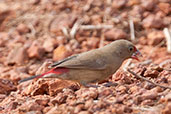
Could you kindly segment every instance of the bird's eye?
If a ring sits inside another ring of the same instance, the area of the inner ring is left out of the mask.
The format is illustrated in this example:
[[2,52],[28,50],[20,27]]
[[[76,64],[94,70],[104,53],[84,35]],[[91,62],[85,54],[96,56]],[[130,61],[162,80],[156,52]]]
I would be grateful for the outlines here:
[[133,47],[129,47],[129,51],[132,52],[134,48]]

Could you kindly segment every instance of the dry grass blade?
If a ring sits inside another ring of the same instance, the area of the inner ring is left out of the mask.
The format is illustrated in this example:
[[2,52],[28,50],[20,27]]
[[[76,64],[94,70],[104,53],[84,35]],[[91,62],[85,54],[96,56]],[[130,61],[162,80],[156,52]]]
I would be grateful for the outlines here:
[[64,27],[61,29],[63,33],[66,38],[69,38],[69,34],[67,28]]
[[109,29],[113,28],[113,25],[83,25],[79,27],[81,28],[80,29],[84,30],[88,30],[101,29]]
[[70,32],[70,35],[71,39],[75,39],[75,35],[77,31],[79,28],[79,27],[83,22],[83,20],[79,20],[77,21],[76,21],[72,28]]
[[167,50],[170,54],[171,52],[171,36],[170,32],[168,28],[164,28],[164,30],[163,31],[166,38],[167,44]]
[[149,80],[143,77],[142,76],[135,73],[128,68],[125,70],[128,70],[126,71],[130,73],[136,77],[148,82],[156,86],[158,86],[165,89],[170,89],[171,91],[171,87],[169,87],[163,86],[159,84]]
[[131,40],[134,41],[135,39],[135,33],[134,28],[134,24],[133,20],[130,20],[129,22],[130,28]]

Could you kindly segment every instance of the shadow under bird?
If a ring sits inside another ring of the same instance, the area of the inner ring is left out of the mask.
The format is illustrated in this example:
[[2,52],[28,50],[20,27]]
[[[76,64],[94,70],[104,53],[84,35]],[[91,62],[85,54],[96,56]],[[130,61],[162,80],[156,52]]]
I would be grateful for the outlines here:
[[113,74],[119,69],[125,59],[132,58],[138,60],[138,56],[142,56],[140,52],[138,50],[130,41],[124,40],[117,40],[101,48],[96,49],[81,53],[80,54],[71,56],[62,60],[63,61],[56,62],[50,65],[52,69],[49,71],[42,74],[30,77],[19,81],[19,83],[27,81],[32,79],[39,78],[56,78],[66,80],[70,80],[75,81],[81,84],[82,85],[86,86],[90,83],[94,83],[102,81],[109,77],[109,76]]

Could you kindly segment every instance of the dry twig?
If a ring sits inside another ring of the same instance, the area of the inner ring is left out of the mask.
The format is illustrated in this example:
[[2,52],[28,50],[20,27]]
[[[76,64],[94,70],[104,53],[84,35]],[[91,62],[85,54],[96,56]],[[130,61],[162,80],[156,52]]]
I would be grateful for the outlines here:
[[83,25],[79,27],[81,28],[80,29],[84,30],[88,30],[101,29],[109,29],[113,28],[113,25]]
[[64,34],[66,38],[69,38],[69,34],[67,29],[68,28],[64,27],[61,29]]
[[134,28],[134,24],[133,20],[130,20],[129,22],[130,28],[131,40],[134,41],[135,39],[135,33]]
[[70,35],[71,39],[75,39],[75,35],[80,26],[83,22],[83,20],[77,20],[73,26],[70,32]]
[[170,89],[171,91],[171,87],[169,87],[163,86],[159,84],[149,80],[143,77],[142,76],[135,73],[128,68],[127,69],[126,68],[127,72],[131,73],[133,75],[137,78],[139,78],[152,84],[156,86],[158,86],[165,89]]

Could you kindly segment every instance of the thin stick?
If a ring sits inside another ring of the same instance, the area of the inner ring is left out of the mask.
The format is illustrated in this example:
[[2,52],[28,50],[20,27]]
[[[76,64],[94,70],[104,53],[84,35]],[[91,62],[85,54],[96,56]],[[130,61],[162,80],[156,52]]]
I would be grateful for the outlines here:
[[113,28],[113,25],[83,25],[79,27],[81,28],[80,29],[84,30],[88,30],[101,29],[109,29]]
[[167,50],[170,54],[171,52],[171,34],[168,28],[164,28],[164,30],[163,30],[167,43]]
[[72,28],[70,32],[70,37],[73,39],[75,39],[75,35],[77,31],[79,28],[79,26],[84,22],[81,20],[77,20],[79,21],[76,21]]
[[68,38],[69,38],[69,34],[67,29],[65,27],[61,27],[63,28],[61,29],[64,34],[65,37]]
[[165,89],[171,89],[171,87],[169,87],[163,86],[159,84],[149,80],[143,77],[142,76],[135,73],[128,68],[126,70],[137,78],[139,78],[152,84],[156,86],[158,86]]
[[131,39],[133,42],[135,39],[135,33],[134,28],[134,24],[133,20],[130,20],[129,23],[130,27]]

